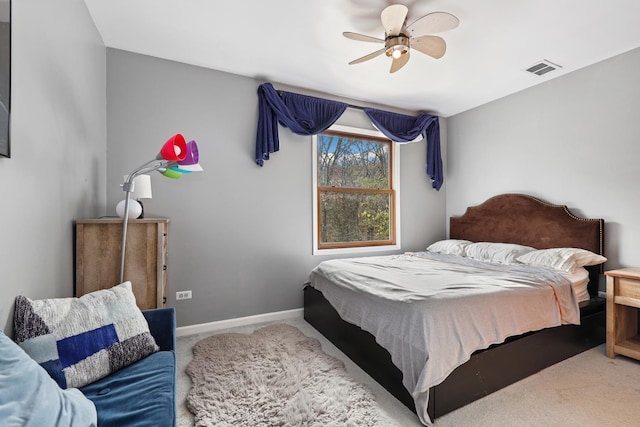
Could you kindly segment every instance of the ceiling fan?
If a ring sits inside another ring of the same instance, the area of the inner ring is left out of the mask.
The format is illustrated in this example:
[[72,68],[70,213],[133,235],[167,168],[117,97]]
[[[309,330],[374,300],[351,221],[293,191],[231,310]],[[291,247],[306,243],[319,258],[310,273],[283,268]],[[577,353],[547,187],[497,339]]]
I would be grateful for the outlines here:
[[394,73],[403,67],[409,60],[411,48],[437,59],[441,58],[446,50],[446,44],[443,38],[431,34],[449,30],[457,27],[459,23],[458,17],[445,12],[436,12],[425,15],[408,25],[404,25],[408,12],[408,8],[400,3],[386,7],[381,14],[381,19],[385,34],[384,39],[351,32],[342,32],[345,37],[353,40],[378,43],[383,43],[385,47],[348,63],[351,65],[360,63],[374,58],[384,53],[393,59],[389,73]]

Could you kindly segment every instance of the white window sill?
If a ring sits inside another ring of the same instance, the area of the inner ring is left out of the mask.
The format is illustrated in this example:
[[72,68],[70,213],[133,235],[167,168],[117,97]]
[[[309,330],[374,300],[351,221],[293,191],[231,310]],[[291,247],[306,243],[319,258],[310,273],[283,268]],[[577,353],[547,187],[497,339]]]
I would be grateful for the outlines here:
[[313,248],[313,255],[339,255],[362,254],[375,253],[379,252],[399,250],[401,249],[400,244],[394,245],[375,246],[365,247],[343,248],[327,249],[323,249]]

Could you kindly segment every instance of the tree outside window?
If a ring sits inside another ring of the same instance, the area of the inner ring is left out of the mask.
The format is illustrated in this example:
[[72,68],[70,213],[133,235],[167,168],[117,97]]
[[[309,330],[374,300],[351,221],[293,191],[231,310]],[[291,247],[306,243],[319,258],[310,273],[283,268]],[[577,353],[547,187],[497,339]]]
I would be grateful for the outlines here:
[[317,198],[317,249],[349,248],[389,245],[395,245],[395,194],[393,185],[392,156],[392,142],[386,138],[335,131],[328,131],[317,136],[316,170]]

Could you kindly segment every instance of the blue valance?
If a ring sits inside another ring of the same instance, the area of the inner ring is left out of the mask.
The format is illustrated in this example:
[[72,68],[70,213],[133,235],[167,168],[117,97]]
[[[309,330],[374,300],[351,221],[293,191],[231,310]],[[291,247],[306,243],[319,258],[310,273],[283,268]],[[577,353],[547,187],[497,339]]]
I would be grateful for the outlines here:
[[[269,160],[269,154],[279,150],[278,123],[297,134],[304,135],[314,135],[324,132],[340,117],[349,105],[345,103],[283,91],[277,92],[271,83],[264,83],[258,87],[259,111],[256,145],[256,163],[262,167],[265,160]],[[403,143],[412,141],[421,135],[427,141],[426,172],[432,180],[432,187],[439,190],[443,183],[443,174],[440,144],[439,121],[437,116],[421,113],[416,117],[369,108],[363,109],[373,124],[391,140]]]
[[278,123],[288,128],[296,134],[305,135],[315,135],[323,132],[331,126],[343,113],[349,104],[327,100],[315,97],[282,91],[280,96],[270,83],[266,83],[259,86],[258,90],[259,104],[258,130],[256,145],[256,161],[261,167],[264,160],[269,160],[269,153],[279,151]]
[[375,127],[391,140],[402,143],[410,142],[421,135],[427,143],[426,166],[426,172],[432,180],[432,185],[436,190],[440,189],[443,183],[443,172],[441,155],[439,125],[438,117],[425,113],[420,113],[417,117],[370,108],[364,108],[365,112]]

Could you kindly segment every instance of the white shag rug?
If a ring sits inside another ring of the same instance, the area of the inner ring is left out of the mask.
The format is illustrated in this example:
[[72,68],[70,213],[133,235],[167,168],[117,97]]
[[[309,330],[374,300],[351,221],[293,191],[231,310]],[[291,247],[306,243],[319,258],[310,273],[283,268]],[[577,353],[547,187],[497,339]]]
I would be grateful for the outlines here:
[[193,382],[186,400],[187,408],[193,413],[196,426],[246,426],[257,427],[330,426],[377,427],[388,426],[388,420],[380,411],[370,390],[351,379],[341,361],[323,352],[318,340],[305,336],[295,327],[283,324],[276,324],[259,329],[251,334],[228,333],[210,336],[198,342],[193,348],[193,358],[185,370]]

